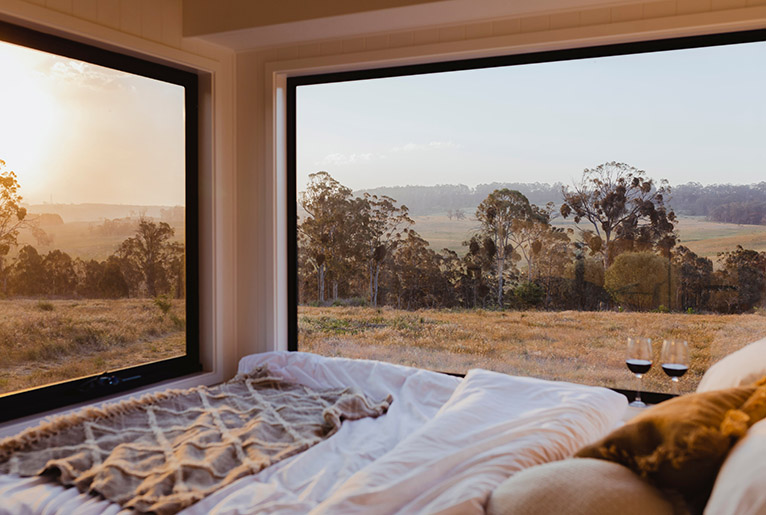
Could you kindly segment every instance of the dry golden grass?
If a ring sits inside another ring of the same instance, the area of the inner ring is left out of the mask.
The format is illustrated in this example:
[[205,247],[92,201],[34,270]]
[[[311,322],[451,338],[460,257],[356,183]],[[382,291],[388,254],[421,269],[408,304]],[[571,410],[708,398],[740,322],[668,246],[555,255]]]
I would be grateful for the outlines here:
[[93,300],[43,300],[0,300],[0,394],[150,362],[185,354],[184,301],[174,301],[170,313],[164,316],[151,299]]
[[680,239],[679,243],[686,246],[699,255],[710,258],[715,262],[718,253],[735,249],[737,245],[741,245],[745,248],[761,251],[766,250],[766,226],[760,225],[743,225],[714,222],[709,221],[702,217],[679,217],[677,228]]
[[626,338],[631,335],[653,338],[655,352],[654,367],[644,378],[644,391],[670,392],[670,380],[661,370],[659,356],[662,339],[686,339],[690,345],[691,370],[680,381],[680,392],[692,392],[710,364],[748,343],[766,336],[766,315],[699,315],[652,313],[580,312],[518,312],[423,310],[411,312],[382,308],[329,307],[319,308],[300,306],[299,311],[299,349],[324,355],[375,359],[448,372],[464,372],[471,368],[483,368],[514,374],[634,390],[637,381],[625,365]]

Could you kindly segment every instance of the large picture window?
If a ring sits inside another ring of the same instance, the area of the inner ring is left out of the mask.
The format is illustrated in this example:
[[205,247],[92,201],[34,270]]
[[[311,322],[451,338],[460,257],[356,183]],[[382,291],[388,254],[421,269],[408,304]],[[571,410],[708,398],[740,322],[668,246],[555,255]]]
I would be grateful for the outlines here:
[[0,335],[0,421],[122,391],[199,370],[197,275],[197,75],[189,72],[62,39],[3,23],[0,27],[0,61],[4,77],[0,82]]
[[[288,183],[292,309],[290,348],[330,355],[379,359],[459,374],[477,366],[512,373],[631,390],[636,378],[626,366],[628,338],[652,338],[651,369],[644,377],[644,388],[655,392],[692,391],[711,363],[766,334],[766,145],[766,68],[766,30],[302,77],[288,79]],[[687,356],[662,356],[663,341],[687,341]]]

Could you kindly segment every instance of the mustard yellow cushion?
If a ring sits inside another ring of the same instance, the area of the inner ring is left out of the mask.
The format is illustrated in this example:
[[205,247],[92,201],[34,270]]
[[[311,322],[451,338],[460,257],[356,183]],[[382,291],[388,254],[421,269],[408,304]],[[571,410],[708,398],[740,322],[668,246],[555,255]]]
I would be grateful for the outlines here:
[[626,467],[612,462],[594,459],[568,459],[527,468],[517,473],[496,488],[491,495],[487,507],[488,515],[529,515],[552,514],[583,515],[674,515],[673,505],[661,492]]
[[608,460],[622,464],[660,488],[680,493],[693,512],[700,511],[708,498],[717,473],[732,445],[747,431],[748,427],[766,416],[766,377],[754,385],[685,395],[662,403],[646,410],[600,441],[581,449],[575,456]]

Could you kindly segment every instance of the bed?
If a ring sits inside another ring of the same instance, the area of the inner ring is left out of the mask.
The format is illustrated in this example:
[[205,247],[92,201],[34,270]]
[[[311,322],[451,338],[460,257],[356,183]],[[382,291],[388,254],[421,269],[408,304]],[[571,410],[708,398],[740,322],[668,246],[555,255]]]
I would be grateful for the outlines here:
[[[300,352],[273,352],[244,357],[239,364],[240,375],[264,369],[280,380],[318,390],[353,387],[375,400],[393,399],[384,415],[344,421],[333,435],[302,452],[221,488],[181,511],[185,514],[299,513],[332,514],[488,513],[492,515],[555,513],[665,514],[754,515],[766,512],[766,412],[766,338],[743,348],[709,368],[696,394],[686,395],[635,414],[627,413],[627,400],[620,394],[603,388],[505,375],[476,368],[463,378],[383,362],[324,357]],[[79,492],[45,478],[0,474],[0,514],[126,514],[132,512],[95,495]]]
[[[472,370],[463,378],[381,362],[324,357],[300,352],[273,352],[244,357],[239,364],[239,373],[246,373],[263,366],[282,379],[318,389],[354,386],[374,399],[394,398],[386,415],[344,422],[336,434],[303,452],[228,485],[182,511],[186,514],[290,513],[482,513],[492,490],[514,473],[535,465],[567,458],[584,445],[598,440],[621,422],[627,406],[625,397],[608,389],[505,375],[484,370]],[[0,477],[0,514],[114,514],[131,512],[102,498],[62,486],[46,478],[4,475]]]

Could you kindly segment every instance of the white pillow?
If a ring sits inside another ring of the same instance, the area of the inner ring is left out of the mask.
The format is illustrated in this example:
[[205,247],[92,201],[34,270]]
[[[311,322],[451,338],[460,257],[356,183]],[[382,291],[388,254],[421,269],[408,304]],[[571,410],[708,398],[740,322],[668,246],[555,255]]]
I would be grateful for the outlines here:
[[766,444],[766,418],[755,424],[749,429],[744,438],[733,447],[721,468],[714,485],[713,491],[704,511],[704,515],[757,515],[766,513]]
[[752,343],[725,357],[713,365],[706,371],[697,388],[697,392],[736,387],[751,384],[766,375],[766,338]]

